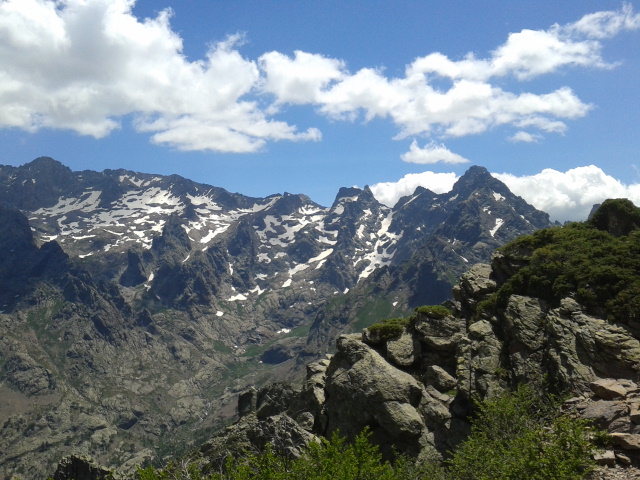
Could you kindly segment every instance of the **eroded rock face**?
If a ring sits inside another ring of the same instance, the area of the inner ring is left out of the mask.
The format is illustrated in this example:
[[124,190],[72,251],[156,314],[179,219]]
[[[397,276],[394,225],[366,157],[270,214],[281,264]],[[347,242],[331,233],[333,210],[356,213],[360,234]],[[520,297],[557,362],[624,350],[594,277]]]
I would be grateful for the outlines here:
[[219,471],[224,465],[229,456],[239,456],[249,453],[256,453],[263,450],[268,443],[272,445],[275,451],[293,458],[299,457],[303,449],[310,441],[318,440],[316,436],[304,428],[295,420],[285,413],[280,413],[260,420],[254,415],[248,415],[243,417],[234,425],[226,429],[224,433],[213,438],[202,445],[196,454],[197,461],[205,466],[205,471]]
[[[506,307],[490,317],[467,316],[466,334],[457,344],[457,374],[458,384],[462,391],[476,390],[482,396],[489,394],[496,389],[500,379],[519,382],[535,376],[549,375],[552,381],[559,389],[580,392],[587,390],[591,382],[598,378],[637,379],[640,372],[640,343],[629,327],[618,325],[585,313],[581,306],[571,298],[562,299],[558,308],[551,308],[541,300],[533,297],[510,295]],[[521,258],[511,259],[497,254],[491,268],[474,268],[462,278],[458,289],[460,314],[470,306],[488,298],[495,288],[472,288],[468,285],[489,285],[498,272],[517,271],[516,266],[523,262]],[[489,277],[484,280],[480,277],[484,275]]]
[[327,433],[338,431],[347,436],[355,436],[367,426],[371,428],[375,438],[386,439],[385,448],[395,445],[405,451],[415,451],[418,445],[426,446],[429,442],[427,426],[417,409],[421,402],[424,394],[424,386],[410,375],[394,367],[377,352],[361,341],[361,335],[342,335],[337,342],[338,351],[332,359],[328,369],[325,390],[327,399],[325,405],[327,416]]
[[14,355],[7,360],[3,367],[4,372],[0,372],[0,380],[4,380],[12,387],[28,396],[40,395],[52,393],[56,390],[56,383],[55,378],[51,372],[36,363],[32,358],[25,354],[19,354]]

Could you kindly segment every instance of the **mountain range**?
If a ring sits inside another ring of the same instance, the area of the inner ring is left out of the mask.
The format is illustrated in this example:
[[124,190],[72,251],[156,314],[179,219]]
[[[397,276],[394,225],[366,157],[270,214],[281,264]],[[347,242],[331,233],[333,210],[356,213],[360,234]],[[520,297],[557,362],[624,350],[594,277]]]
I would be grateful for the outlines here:
[[104,464],[128,468],[140,463],[165,458],[178,443],[187,449],[236,417],[236,395],[250,385],[260,386],[271,380],[300,376],[306,364],[334,350],[338,334],[359,330],[384,317],[402,316],[421,305],[449,301],[453,284],[475,263],[488,262],[494,249],[519,236],[552,225],[547,214],[536,210],[481,167],[471,167],[448,192],[440,195],[421,187],[391,208],[377,201],[369,188],[341,188],[331,208],[318,205],[304,195],[284,193],[257,199],[178,177],[116,170],[74,172],[52,158],[42,157],[20,167],[0,166],[0,419],[0,473],[35,478],[50,473],[60,457],[71,452],[89,453]]

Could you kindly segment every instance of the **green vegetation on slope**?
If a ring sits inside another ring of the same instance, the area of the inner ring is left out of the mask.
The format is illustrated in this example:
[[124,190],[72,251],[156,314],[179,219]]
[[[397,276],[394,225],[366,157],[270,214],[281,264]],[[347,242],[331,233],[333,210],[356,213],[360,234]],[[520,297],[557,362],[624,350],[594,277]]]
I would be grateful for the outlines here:
[[599,431],[595,436],[584,420],[576,419],[562,413],[559,400],[545,393],[547,389],[536,386],[521,385],[517,390],[478,404],[478,412],[469,438],[458,447],[449,463],[449,470],[444,478],[454,480],[493,480],[510,479],[533,480],[581,480],[595,465],[590,455],[594,448],[590,438],[601,438]]
[[260,454],[249,454],[239,459],[229,459],[224,472],[206,472],[206,467],[201,469],[197,462],[176,462],[161,471],[149,466],[138,471],[139,480],[194,479],[221,480],[356,480],[362,479],[391,480],[427,479],[442,480],[547,480],[579,480],[595,467],[590,454],[594,447],[590,440],[594,433],[585,422],[561,413],[559,401],[545,394],[543,389],[522,385],[514,392],[508,392],[499,397],[479,403],[471,434],[459,447],[444,467],[434,463],[415,464],[403,456],[393,464],[383,461],[378,448],[369,442],[370,433],[365,430],[350,443],[336,433],[329,439],[321,439],[319,443],[312,442],[300,458],[293,460],[269,447]]
[[500,249],[506,256],[529,258],[525,266],[507,280],[489,303],[484,304],[482,308],[503,307],[511,293],[539,297],[557,306],[562,298],[572,296],[590,312],[613,321],[627,323],[640,321],[640,232],[637,228],[640,223],[640,210],[625,200],[611,200],[604,203],[589,222],[573,223],[562,227],[540,230],[531,235],[523,236]]

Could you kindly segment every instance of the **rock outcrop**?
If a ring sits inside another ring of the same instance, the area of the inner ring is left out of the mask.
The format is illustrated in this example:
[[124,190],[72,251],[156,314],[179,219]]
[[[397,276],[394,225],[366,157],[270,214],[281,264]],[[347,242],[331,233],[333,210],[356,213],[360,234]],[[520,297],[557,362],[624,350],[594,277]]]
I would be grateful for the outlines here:
[[[613,442],[611,449],[596,453],[595,459],[602,465],[639,466],[640,457],[640,331],[636,324],[598,316],[570,295],[555,301],[515,292],[504,293],[501,287],[529,263],[533,250],[518,247],[504,250],[494,256],[491,264],[478,264],[461,277],[453,291],[455,300],[449,305],[452,315],[428,315],[428,309],[418,309],[402,331],[390,337],[372,329],[359,334],[342,335],[337,339],[335,355],[307,366],[307,377],[300,391],[279,387],[288,402],[281,402],[273,415],[264,416],[258,403],[248,415],[256,424],[279,421],[285,416],[298,429],[317,436],[326,436],[336,431],[351,438],[367,427],[387,459],[399,452],[418,458],[444,458],[469,432],[468,415],[473,411],[473,399],[493,397],[523,382],[540,381],[556,392],[573,394],[563,407],[569,413],[587,420],[610,434]],[[615,236],[627,231],[620,221],[600,220],[604,225],[615,225]]]

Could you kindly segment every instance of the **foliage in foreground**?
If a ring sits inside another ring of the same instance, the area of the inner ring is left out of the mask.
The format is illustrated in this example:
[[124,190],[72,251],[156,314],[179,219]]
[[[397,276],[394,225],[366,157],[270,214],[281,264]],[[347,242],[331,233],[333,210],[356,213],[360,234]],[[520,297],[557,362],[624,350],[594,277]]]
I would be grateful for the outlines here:
[[577,480],[582,478],[594,467],[591,457],[592,445],[589,440],[590,430],[584,421],[574,419],[559,412],[559,402],[537,389],[522,385],[518,390],[479,404],[470,437],[459,446],[445,467],[434,464],[415,465],[410,459],[401,458],[393,464],[383,461],[378,448],[369,442],[370,433],[366,430],[350,443],[335,433],[329,440],[323,439],[318,443],[311,443],[301,458],[292,460],[275,452],[269,446],[264,453],[228,461],[225,472],[203,474],[196,464],[184,465],[181,470],[175,465],[160,472],[151,467],[138,471],[139,480],[194,479],[221,480],[490,480],[547,480]]
[[[399,477],[396,470],[389,462],[383,461],[378,448],[369,442],[370,433],[366,429],[351,443],[336,433],[328,440],[323,438],[319,443],[313,442],[308,446],[303,456],[293,460],[284,455],[275,452],[269,444],[262,454],[252,455],[238,459],[229,459],[224,472],[204,474],[194,466],[184,468],[181,477],[175,465],[162,471],[156,471],[152,466],[139,471],[138,475],[141,480],[162,480],[176,478],[218,480],[311,480],[370,479],[393,480],[410,477]],[[413,470],[410,462],[406,462],[406,472]]]
[[442,305],[423,305],[425,306],[416,307],[415,311],[420,314],[428,316],[433,318],[440,319],[445,318],[453,313],[446,307]]
[[540,389],[522,385],[516,391],[479,404],[477,417],[473,423],[472,432],[468,439],[459,446],[451,460],[447,478],[458,480],[468,479],[475,480],[517,479],[534,480],[577,480],[583,478],[595,466],[591,454],[593,446],[590,440],[594,433],[583,420],[573,418],[560,412],[560,402]]

